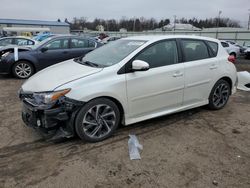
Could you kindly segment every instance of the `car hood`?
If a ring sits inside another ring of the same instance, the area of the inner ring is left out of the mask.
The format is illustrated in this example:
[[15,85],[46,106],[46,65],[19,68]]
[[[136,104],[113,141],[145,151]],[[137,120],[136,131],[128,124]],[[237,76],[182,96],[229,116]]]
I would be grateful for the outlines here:
[[102,71],[103,68],[99,68],[87,66],[78,63],[71,59],[47,68],[37,73],[28,79],[22,86],[23,93],[24,92],[37,92],[52,91],[56,89],[58,87],[70,82],[96,73]]

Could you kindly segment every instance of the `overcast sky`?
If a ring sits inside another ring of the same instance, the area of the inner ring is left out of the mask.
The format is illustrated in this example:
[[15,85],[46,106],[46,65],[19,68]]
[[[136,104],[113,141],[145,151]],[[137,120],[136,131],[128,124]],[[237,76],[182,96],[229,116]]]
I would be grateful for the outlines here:
[[239,21],[243,26],[247,26],[248,15],[250,7],[250,0],[170,0],[97,0],[38,0],[1,0],[0,13],[0,18],[27,19],[52,20],[57,20],[59,17],[62,21],[67,17],[70,21],[74,17],[85,17],[92,21],[95,18],[112,18],[119,19],[123,16],[129,18],[142,16],[148,18],[154,17],[155,19],[168,18],[173,19],[173,15],[176,15],[178,19],[183,17],[188,18],[208,18],[217,16],[220,9],[222,12],[221,17],[228,17]]

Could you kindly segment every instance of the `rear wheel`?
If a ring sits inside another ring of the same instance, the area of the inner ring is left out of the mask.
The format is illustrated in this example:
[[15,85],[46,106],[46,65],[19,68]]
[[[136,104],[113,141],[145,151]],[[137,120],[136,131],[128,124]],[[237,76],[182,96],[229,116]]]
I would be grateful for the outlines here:
[[12,69],[12,72],[14,76],[20,79],[26,79],[33,75],[34,73],[34,68],[32,64],[26,61],[20,61],[16,63],[15,63]]
[[209,99],[209,105],[208,103],[209,108],[214,110],[218,110],[224,107],[228,101],[230,94],[230,86],[228,82],[222,79],[223,80],[219,80],[214,86],[210,94]]
[[75,123],[76,132],[81,139],[91,142],[97,142],[105,139],[112,135],[113,133],[116,129],[117,128],[120,121],[120,114],[119,109],[116,104],[112,101],[108,99],[104,98],[99,98],[91,101],[85,105],[83,107],[78,114],[76,118],[76,125]]

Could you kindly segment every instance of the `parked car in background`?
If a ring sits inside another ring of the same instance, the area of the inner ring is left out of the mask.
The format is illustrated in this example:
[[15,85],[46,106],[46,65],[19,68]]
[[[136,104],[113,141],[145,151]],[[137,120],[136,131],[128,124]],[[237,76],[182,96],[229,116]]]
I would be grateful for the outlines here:
[[240,54],[240,48],[234,45],[229,42],[221,40],[221,43],[224,48],[225,48],[229,55],[233,55],[236,59]]
[[35,73],[47,67],[63,61],[77,57],[82,56],[87,53],[102,45],[102,44],[95,41],[94,40],[70,35],[71,36],[56,36],[46,39],[40,43],[32,47],[26,48],[22,48],[15,50],[15,48],[6,48],[1,51],[0,52],[1,57],[0,62],[0,73],[12,73],[15,77],[24,79],[29,77]]
[[3,47],[10,45],[24,46],[28,46],[35,45],[39,42],[38,41],[25,37],[20,36],[16,36],[14,37],[6,37],[0,38],[0,48]]
[[114,41],[119,39],[122,37],[108,37],[104,38],[101,42],[101,43],[106,44],[112,41]]
[[128,125],[148,119],[205,105],[214,110],[223,109],[232,93],[236,92],[236,83],[237,75],[235,65],[231,62],[235,59],[228,55],[217,39],[194,36],[163,35],[165,36],[143,36],[124,38],[110,43],[88,54],[80,61],[70,60],[48,68],[38,73],[25,82],[20,89],[19,95],[23,104],[22,119],[28,126],[48,132],[54,130],[60,132],[62,136],[70,137],[76,134],[82,139],[91,142],[96,142],[107,138],[112,135],[119,124]]
[[246,59],[250,59],[250,45],[246,46],[246,48],[244,52],[245,57]]
[[238,43],[231,41],[225,41],[235,46],[239,47],[240,51],[240,54],[244,54],[244,52],[246,49],[247,48],[243,46],[238,44]]
[[38,35],[33,37],[34,40],[42,42],[40,41],[42,41],[50,37],[55,36],[55,34],[49,33],[48,32],[39,34]]

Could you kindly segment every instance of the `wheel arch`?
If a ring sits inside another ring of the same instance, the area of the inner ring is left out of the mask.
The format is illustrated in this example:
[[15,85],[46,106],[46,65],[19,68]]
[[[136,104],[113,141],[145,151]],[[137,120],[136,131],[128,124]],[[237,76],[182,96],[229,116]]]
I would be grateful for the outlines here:
[[120,123],[123,123],[124,121],[124,109],[122,103],[117,99],[113,97],[109,96],[101,96],[97,97],[90,100],[93,100],[101,98],[105,98],[110,100],[116,104],[120,112],[120,118],[121,116],[120,120]]
[[230,86],[230,96],[232,91],[233,85],[233,83],[231,78],[227,76],[225,76],[223,77],[219,79],[218,79],[216,83],[220,80],[224,80],[228,82]]

